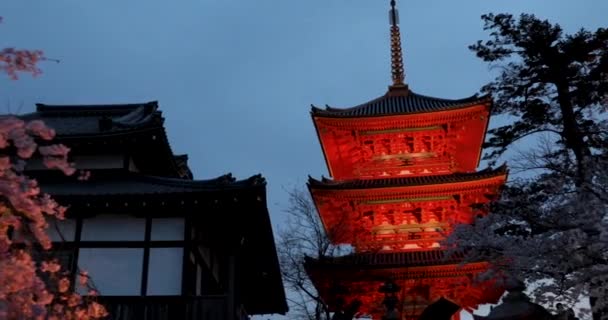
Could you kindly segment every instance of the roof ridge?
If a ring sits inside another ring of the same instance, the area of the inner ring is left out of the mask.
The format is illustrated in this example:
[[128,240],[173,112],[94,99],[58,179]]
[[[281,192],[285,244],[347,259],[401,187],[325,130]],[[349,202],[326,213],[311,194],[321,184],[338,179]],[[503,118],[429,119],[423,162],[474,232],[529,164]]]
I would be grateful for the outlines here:
[[145,182],[149,182],[161,185],[174,186],[203,187],[208,187],[210,184],[218,187],[227,186],[232,186],[244,184],[251,185],[265,185],[266,181],[262,174],[256,174],[244,179],[237,180],[230,172],[210,179],[184,179],[169,177],[147,175],[132,173],[131,176]]
[[128,112],[138,108],[150,106],[158,110],[158,101],[152,101],[139,103],[119,104],[100,104],[82,105],[78,104],[68,105],[55,105],[39,103],[36,103],[36,112],[40,113],[44,113],[74,114],[88,114],[92,115],[109,113],[114,112]]
[[183,179],[171,177],[166,177],[133,173],[130,175],[136,179],[146,182],[149,182],[161,185],[176,186],[190,186],[195,187],[200,186],[204,184],[208,186],[209,184],[222,185],[227,185],[236,182],[236,179],[232,175],[232,173],[228,173],[209,179],[192,180],[188,179]]
[[390,90],[383,95],[358,105],[347,108],[339,108],[326,105],[325,110],[312,105],[311,112],[314,115],[341,117],[367,117],[393,115],[424,113],[428,113],[463,108],[482,103],[486,103],[491,101],[491,95],[486,95],[480,96],[476,94],[463,98],[457,99],[439,98],[417,93],[410,90],[407,95],[403,94],[395,95]]

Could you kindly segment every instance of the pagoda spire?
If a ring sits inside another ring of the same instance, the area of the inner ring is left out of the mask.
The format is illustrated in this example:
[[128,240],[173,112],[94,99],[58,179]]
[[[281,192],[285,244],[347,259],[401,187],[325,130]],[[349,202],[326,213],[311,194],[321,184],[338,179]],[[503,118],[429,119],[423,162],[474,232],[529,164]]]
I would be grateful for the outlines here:
[[401,38],[399,26],[399,16],[395,0],[391,0],[390,3],[391,8],[389,14],[391,46],[391,69],[393,84],[389,87],[390,91],[397,89],[406,89],[405,78],[402,49],[401,46]]

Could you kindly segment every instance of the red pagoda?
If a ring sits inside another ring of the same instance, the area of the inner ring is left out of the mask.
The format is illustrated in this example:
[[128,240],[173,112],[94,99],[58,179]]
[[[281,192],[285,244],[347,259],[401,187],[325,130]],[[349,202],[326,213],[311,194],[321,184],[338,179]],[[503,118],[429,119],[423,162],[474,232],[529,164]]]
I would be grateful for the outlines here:
[[396,283],[398,302],[396,309],[399,319],[459,319],[460,309],[471,311],[480,304],[496,302],[504,291],[491,281],[479,282],[476,276],[489,269],[487,262],[463,263],[459,254],[450,254],[441,242],[453,229],[455,224],[471,223],[475,216],[486,214],[483,210],[485,204],[496,199],[507,177],[506,167],[476,171],[480,160],[482,145],[488,125],[492,102],[489,96],[453,100],[430,97],[413,92],[405,82],[397,11],[392,0],[390,13],[391,37],[392,84],[385,95],[352,108],[312,108],[311,113],[331,178],[318,180],[309,177],[308,186],[331,243],[352,245],[354,253],[346,256],[306,260],[306,269],[324,301],[335,311],[355,300],[362,302],[359,311],[378,320],[386,312],[382,302],[386,295],[378,290],[386,283]]

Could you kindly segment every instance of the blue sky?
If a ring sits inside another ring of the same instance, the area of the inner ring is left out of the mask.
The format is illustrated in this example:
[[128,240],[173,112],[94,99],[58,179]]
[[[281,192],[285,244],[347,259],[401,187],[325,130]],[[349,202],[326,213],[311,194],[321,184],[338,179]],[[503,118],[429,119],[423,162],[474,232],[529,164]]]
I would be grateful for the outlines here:
[[[283,189],[303,185],[308,174],[318,177],[327,172],[309,114],[310,104],[343,107],[353,106],[383,94],[390,81],[388,41],[388,0],[195,0],[166,1],[152,0],[107,0],[101,1],[61,0],[1,0],[0,14],[4,19],[0,27],[0,47],[43,49],[48,57],[61,60],[59,64],[49,62],[42,65],[44,74],[35,79],[24,75],[20,81],[0,80],[0,106],[5,112],[10,104],[13,111],[22,105],[21,112],[33,111],[34,103],[66,104],[132,103],[158,100],[166,118],[169,137],[175,153],[189,153],[191,166],[197,178],[207,178],[229,172],[243,178],[260,172],[268,179],[268,200],[275,229],[282,221],[286,195]],[[473,94],[492,77],[487,66],[468,51],[467,46],[478,39],[486,39],[479,16],[486,12],[532,13],[559,23],[568,31],[606,26],[607,0],[464,0],[400,0],[399,4],[407,80],[411,88],[419,93],[448,98],[460,98]]]

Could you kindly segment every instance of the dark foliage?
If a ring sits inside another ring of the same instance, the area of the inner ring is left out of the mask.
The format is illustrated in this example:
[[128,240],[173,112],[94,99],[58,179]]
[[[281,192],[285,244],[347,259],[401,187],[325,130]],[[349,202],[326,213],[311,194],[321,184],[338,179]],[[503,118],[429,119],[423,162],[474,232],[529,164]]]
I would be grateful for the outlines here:
[[595,149],[606,149],[607,132],[602,130],[601,123],[595,116],[607,110],[608,78],[608,32],[604,27],[592,32],[583,29],[572,35],[566,35],[560,26],[538,18],[533,15],[523,14],[516,21],[511,14],[488,14],[482,16],[486,30],[491,30],[491,40],[480,41],[469,47],[481,58],[501,70],[495,81],[485,86],[482,90],[493,95],[495,102],[493,114],[514,116],[516,120],[510,124],[489,130],[490,137],[484,146],[490,151],[485,159],[494,160],[505,152],[514,142],[536,133],[549,132],[557,137],[555,142],[562,146],[556,152],[555,157],[565,156],[565,152],[572,151],[578,162]]
[[508,266],[521,276],[536,280],[551,278],[556,281],[544,291],[558,296],[585,283],[595,309],[594,320],[607,315],[608,301],[604,290],[608,285],[605,271],[608,265],[606,251],[606,227],[608,202],[606,176],[608,172],[608,118],[605,114],[608,109],[608,29],[602,28],[592,31],[582,29],[573,34],[566,34],[558,24],[553,24],[529,14],[523,14],[517,18],[509,14],[488,14],[482,16],[485,30],[490,31],[490,39],[469,46],[477,56],[490,64],[491,68],[498,71],[496,79],[481,89],[485,93],[490,93],[494,97],[493,115],[508,116],[508,124],[489,130],[485,158],[493,163],[519,143],[524,151],[515,156],[509,153],[512,168],[533,173],[512,181],[505,189],[501,200],[493,205],[491,217],[480,219],[472,227],[465,227],[454,235],[466,238],[477,230],[477,235],[464,239],[465,245],[479,248],[475,254],[489,260],[498,261],[509,255]]

